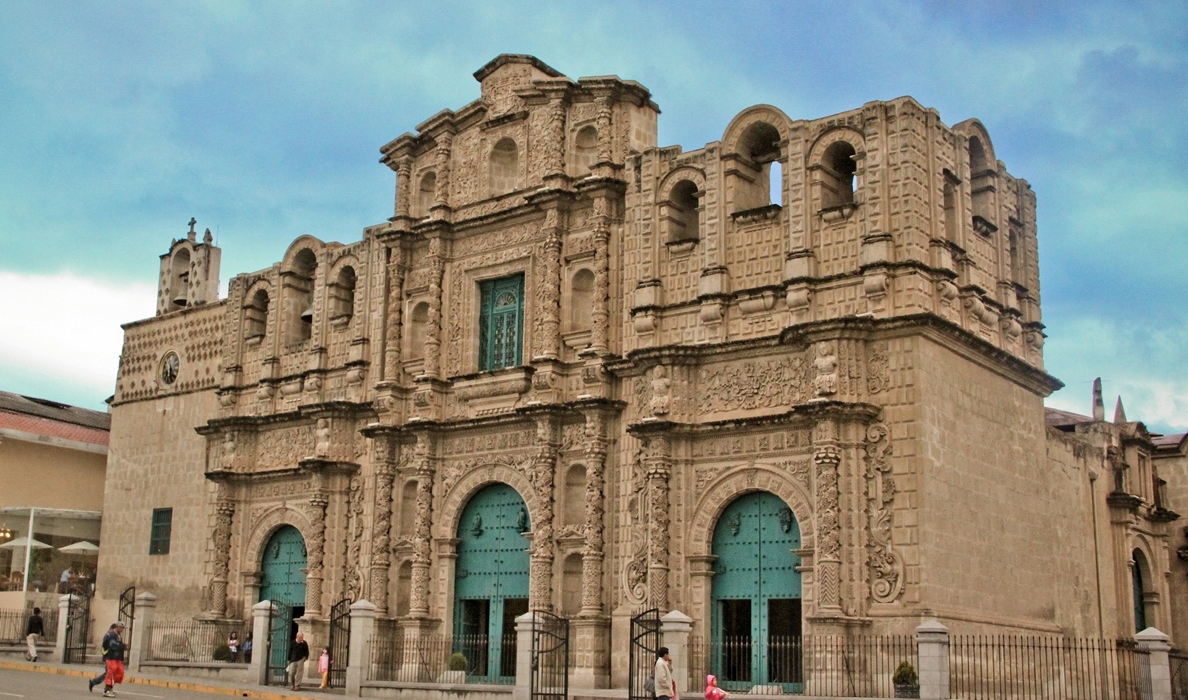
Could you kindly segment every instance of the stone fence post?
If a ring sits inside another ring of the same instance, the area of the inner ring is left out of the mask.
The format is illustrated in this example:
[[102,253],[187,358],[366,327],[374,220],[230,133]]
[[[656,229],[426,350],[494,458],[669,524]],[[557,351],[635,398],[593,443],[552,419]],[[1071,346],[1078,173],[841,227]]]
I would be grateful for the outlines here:
[[59,597],[59,614],[58,619],[57,634],[55,642],[55,653],[57,657],[58,663],[65,663],[65,656],[67,632],[69,625],[69,608],[75,597],[72,593]]
[[692,629],[692,618],[677,610],[673,610],[661,617],[661,624],[660,629],[663,646],[668,647],[673,663],[672,675],[677,687],[678,696],[684,696],[690,686],[688,648],[688,638]]
[[151,629],[154,622],[157,603],[157,597],[148,591],[138,594],[135,598],[135,603],[132,634],[130,642],[131,648],[131,654],[129,660],[129,667],[132,672],[139,672],[143,662],[150,659],[149,643],[151,639]]
[[1147,652],[1145,659],[1148,669],[1151,686],[1150,700],[1172,700],[1171,674],[1168,653],[1170,649],[1170,638],[1156,628],[1148,627],[1134,636],[1140,650]]
[[531,692],[532,652],[532,636],[536,620],[535,613],[531,610],[515,618],[517,639],[515,684],[512,696],[513,700],[528,700]]
[[248,672],[248,682],[263,685],[267,685],[267,671],[270,648],[269,621],[276,608],[271,601],[265,600],[252,606],[252,628],[253,650]]
[[949,656],[949,629],[933,618],[924,622],[916,628],[918,650],[920,699],[925,700],[947,700],[950,696]]
[[370,649],[375,630],[378,612],[377,606],[366,600],[360,600],[350,605],[350,627],[349,650],[346,674],[346,695],[351,696],[361,696],[361,683],[365,680],[365,672],[369,663]]

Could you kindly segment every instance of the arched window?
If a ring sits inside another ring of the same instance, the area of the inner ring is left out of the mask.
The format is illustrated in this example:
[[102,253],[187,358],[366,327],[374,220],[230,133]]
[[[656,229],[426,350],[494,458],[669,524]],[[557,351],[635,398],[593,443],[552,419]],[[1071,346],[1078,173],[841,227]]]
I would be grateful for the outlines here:
[[340,270],[336,279],[331,286],[332,305],[331,322],[340,325],[347,323],[353,315],[354,299],[356,284],[356,274],[353,267],[347,266]]
[[518,151],[515,141],[510,138],[502,138],[491,151],[489,167],[489,178],[490,192],[492,196],[504,194],[514,191],[518,185]]
[[436,175],[433,171],[423,174],[420,180],[416,196],[416,204],[414,208],[414,217],[423,218],[428,216],[435,200],[436,184]]
[[779,132],[774,126],[765,122],[757,122],[748,126],[740,138],[737,153],[743,160],[738,163],[741,176],[734,177],[734,211],[743,211],[778,203],[782,195],[777,195],[774,199],[772,193],[782,191],[782,183],[774,181],[772,174],[772,163],[776,162],[782,157]]
[[986,235],[991,234],[998,229],[992,210],[992,201],[995,173],[980,138],[973,136],[969,140],[970,176],[974,226],[974,230]]
[[269,305],[269,295],[264,289],[258,289],[244,307],[244,336],[247,341],[257,343],[261,341],[265,334]]
[[853,204],[856,185],[856,173],[857,165],[854,158],[856,152],[853,146],[845,141],[837,141],[826,148],[821,161],[821,208],[826,209]]
[[591,312],[593,303],[594,281],[594,274],[589,270],[584,268],[577,271],[572,278],[570,313],[570,331],[590,330],[592,326],[592,319]]
[[1135,625],[1135,633],[1140,632],[1148,627],[1147,612],[1147,595],[1151,581],[1150,572],[1146,557],[1139,549],[1135,549],[1132,554],[1133,558],[1132,573],[1132,590]]
[[587,126],[578,131],[574,140],[573,175],[578,178],[587,176],[597,160],[598,152],[598,135],[595,126]]
[[286,339],[288,343],[297,343],[309,340],[312,336],[313,306],[313,292],[317,263],[313,252],[307,248],[299,251],[295,257],[292,269],[284,276],[285,294],[283,310],[285,317]]
[[408,324],[409,334],[409,345],[408,358],[413,359],[422,358],[424,354],[424,345],[426,340],[428,319],[429,305],[425,300],[415,304],[409,316]]
[[697,241],[700,236],[700,220],[698,206],[698,190],[696,184],[688,180],[682,180],[672,187],[668,200],[665,204],[666,223],[668,231],[667,241],[673,243],[684,241]]
[[179,248],[171,259],[171,276],[169,290],[169,300],[172,304],[171,309],[176,310],[185,308],[189,302],[190,252],[185,248]]

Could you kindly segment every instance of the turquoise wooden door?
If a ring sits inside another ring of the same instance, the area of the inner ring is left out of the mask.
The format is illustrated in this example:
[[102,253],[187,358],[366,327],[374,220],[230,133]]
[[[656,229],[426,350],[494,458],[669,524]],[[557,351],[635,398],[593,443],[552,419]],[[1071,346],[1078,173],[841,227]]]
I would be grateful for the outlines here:
[[793,552],[800,547],[799,526],[790,508],[774,494],[760,492],[742,496],[725,509],[714,530],[712,545],[716,559],[712,590],[713,664],[723,688],[743,691],[753,685],[778,684],[789,690],[802,689],[800,657],[802,579],[796,569],[801,559]]
[[291,620],[302,615],[304,611],[306,577],[303,571],[307,565],[307,554],[303,537],[295,527],[286,525],[277,530],[271,537],[263,552],[261,564],[262,578],[259,601],[268,600],[282,603],[290,618],[288,623],[273,626],[267,650],[270,655],[268,661],[269,667],[283,669],[287,661],[288,642],[296,632]]
[[459,540],[455,579],[455,649],[468,657],[468,681],[492,680],[515,676],[515,618],[528,611],[529,542],[523,535],[529,528],[526,506],[516,490],[505,484],[495,484],[485,488],[472,498],[462,512],[457,534]]

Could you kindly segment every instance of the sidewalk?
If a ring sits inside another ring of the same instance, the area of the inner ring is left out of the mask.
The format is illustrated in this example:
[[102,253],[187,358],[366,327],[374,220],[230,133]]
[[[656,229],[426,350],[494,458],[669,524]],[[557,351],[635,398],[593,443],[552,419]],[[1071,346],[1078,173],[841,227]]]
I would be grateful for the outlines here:
[[[207,679],[189,679],[141,672],[134,674],[129,670],[125,675],[124,684],[135,684],[195,691],[208,693],[267,700],[288,700],[294,698],[345,696],[343,689],[320,689],[315,685],[305,685],[301,691],[293,691],[283,686],[259,686],[227,681]],[[56,674],[79,677],[82,686],[82,679],[93,678],[102,668],[97,664],[64,664],[48,662],[33,663],[21,660],[0,660],[0,668],[11,670]]]

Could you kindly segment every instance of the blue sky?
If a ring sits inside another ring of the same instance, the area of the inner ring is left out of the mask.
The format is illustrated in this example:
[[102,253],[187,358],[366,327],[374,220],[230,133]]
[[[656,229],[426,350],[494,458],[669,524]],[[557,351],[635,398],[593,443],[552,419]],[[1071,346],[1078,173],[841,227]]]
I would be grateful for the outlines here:
[[771,103],[795,118],[813,118],[908,94],[953,124],[975,116],[987,126],[998,158],[1037,192],[1047,368],[1066,384],[1047,404],[1086,414],[1093,377],[1102,376],[1109,411],[1120,394],[1129,416],[1160,432],[1188,431],[1188,253],[1188,175],[1179,158],[1188,148],[1188,2],[694,2],[193,2],[140,2],[5,0],[0,3],[0,335],[0,389],[101,409],[112,391],[122,333],[118,324],[153,314],[159,257],[194,215],[223,248],[222,279],[271,265],[298,234],[348,242],[392,214],[393,173],[377,163],[379,147],[444,108],[457,109],[479,96],[472,73],[500,53],[531,53],[570,77],[613,74],[645,84],[661,108],[659,143],[692,149],[718,139],[734,114],[755,103]]

